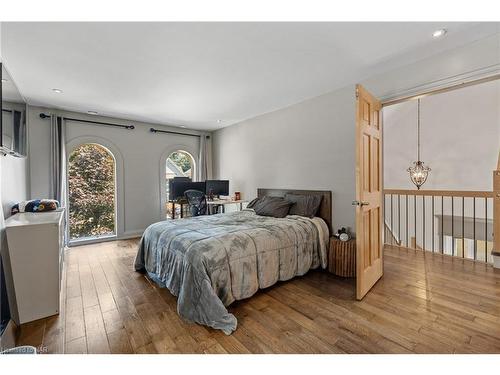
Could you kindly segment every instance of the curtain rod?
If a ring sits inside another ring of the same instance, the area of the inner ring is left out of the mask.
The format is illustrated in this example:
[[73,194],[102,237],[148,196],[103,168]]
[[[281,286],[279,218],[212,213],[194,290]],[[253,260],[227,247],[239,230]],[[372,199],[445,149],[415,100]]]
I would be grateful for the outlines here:
[[[66,120],[85,123],[94,124],[98,124],[108,126],[117,127],[126,129],[131,130],[135,129],[135,125],[125,125],[109,123],[106,122],[94,121],[79,119],[66,117],[62,117]],[[44,113],[40,113],[40,115],[39,115],[41,119],[45,119],[50,118],[50,115],[48,115]]]
[[[200,137],[204,136],[202,134],[198,135],[194,134],[179,132],[163,130],[152,128],[150,128],[150,132],[155,133],[163,133],[180,135],[187,136],[196,137]],[[207,139],[211,138],[209,137],[211,136],[206,136]]]

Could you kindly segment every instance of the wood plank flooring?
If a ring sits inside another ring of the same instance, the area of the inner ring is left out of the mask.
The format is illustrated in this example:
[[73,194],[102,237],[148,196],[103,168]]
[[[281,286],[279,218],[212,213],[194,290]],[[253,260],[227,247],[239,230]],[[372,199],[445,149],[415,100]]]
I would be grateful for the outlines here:
[[323,271],[313,271],[303,276],[262,291],[249,299],[235,303],[229,309],[238,318],[238,329],[230,336],[203,326],[184,322],[176,313],[176,300],[167,290],[159,288],[142,275],[134,272],[132,267],[138,240],[109,242],[72,248],[67,253],[63,289],[61,315],[22,325],[18,331],[17,344],[37,346],[41,353],[500,353],[500,273],[490,266],[409,250],[387,248],[385,252],[385,275],[361,302],[354,299],[354,280],[336,277]]

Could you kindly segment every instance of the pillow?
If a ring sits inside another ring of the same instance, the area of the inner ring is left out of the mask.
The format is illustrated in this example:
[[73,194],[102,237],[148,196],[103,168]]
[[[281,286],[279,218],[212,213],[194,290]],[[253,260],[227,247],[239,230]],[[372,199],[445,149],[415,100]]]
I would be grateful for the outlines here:
[[289,211],[289,215],[296,215],[308,217],[312,217],[316,216],[322,201],[322,196],[318,195],[304,195],[290,194],[286,194],[284,198],[292,204],[292,205]]
[[259,199],[252,207],[257,215],[265,216],[269,216],[279,218],[283,218],[287,216],[292,203],[288,201],[281,197],[274,197],[266,196]]
[[256,198],[254,199],[247,204],[246,208],[254,208],[254,206],[262,199],[260,198]]
[[11,209],[11,214],[15,214],[21,212],[38,212],[51,211],[55,210],[59,207],[59,203],[57,200],[45,199],[37,199],[33,200],[24,201],[14,205]]

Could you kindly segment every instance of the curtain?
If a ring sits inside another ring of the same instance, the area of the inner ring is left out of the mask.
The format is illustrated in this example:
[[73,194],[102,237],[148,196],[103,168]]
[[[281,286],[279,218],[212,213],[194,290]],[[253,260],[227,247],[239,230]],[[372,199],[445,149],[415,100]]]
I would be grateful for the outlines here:
[[211,139],[206,135],[201,135],[200,138],[199,156],[198,165],[198,172],[197,181],[204,181],[208,179],[211,179],[212,175],[212,162],[211,153],[212,149],[211,144]]
[[[50,184],[50,190],[51,198],[59,201],[61,207],[65,207],[65,230],[68,222],[68,210],[66,198],[67,196],[67,179],[66,156],[66,130],[64,118],[52,114],[50,120],[51,145]],[[67,235],[65,235],[65,244],[66,242]]]

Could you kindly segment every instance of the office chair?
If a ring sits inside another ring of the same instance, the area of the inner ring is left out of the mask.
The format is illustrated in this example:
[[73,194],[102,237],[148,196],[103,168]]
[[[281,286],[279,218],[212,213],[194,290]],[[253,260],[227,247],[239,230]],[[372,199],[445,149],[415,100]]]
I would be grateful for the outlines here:
[[207,205],[205,193],[201,191],[197,190],[190,189],[185,191],[184,195],[188,202],[190,212],[192,216],[196,216],[205,215],[207,212]]

